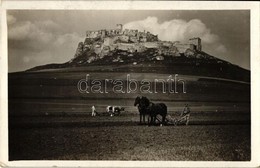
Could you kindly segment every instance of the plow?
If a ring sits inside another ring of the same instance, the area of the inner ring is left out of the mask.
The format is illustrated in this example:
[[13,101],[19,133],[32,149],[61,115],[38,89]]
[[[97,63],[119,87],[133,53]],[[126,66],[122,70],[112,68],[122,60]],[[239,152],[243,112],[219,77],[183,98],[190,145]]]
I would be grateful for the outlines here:
[[[185,115],[180,117],[172,117],[172,116],[168,114],[169,115],[167,115],[165,120],[168,125],[175,125],[175,126],[183,124],[187,125],[189,124],[190,114]],[[158,115],[157,117],[156,115],[156,119],[160,124],[162,121],[162,117]]]

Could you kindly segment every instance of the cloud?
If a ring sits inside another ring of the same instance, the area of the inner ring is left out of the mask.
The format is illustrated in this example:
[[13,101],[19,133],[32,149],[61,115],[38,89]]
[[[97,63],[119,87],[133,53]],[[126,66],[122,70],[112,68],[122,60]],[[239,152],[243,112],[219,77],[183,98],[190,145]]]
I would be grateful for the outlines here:
[[[75,33],[68,33],[61,35],[57,37],[54,43],[56,45],[66,45],[68,41],[75,42],[80,42],[82,40],[82,36],[81,38],[77,33],[73,32]],[[75,47],[74,45],[73,47]]]
[[197,19],[193,19],[189,21],[178,19],[171,20],[160,23],[159,22],[157,17],[147,17],[147,18],[143,20],[135,21],[124,24],[124,29],[136,29],[140,31],[144,31],[145,30],[158,35],[159,39],[165,41],[180,41],[184,42],[193,37],[200,37],[202,40],[202,44],[206,46],[206,49],[211,50],[212,54],[213,53],[219,54],[218,53],[222,54],[228,51],[227,50],[226,47],[222,44],[220,42],[218,35],[211,33],[211,31],[201,20]]
[[[58,45],[62,45],[72,40],[73,42],[76,38],[77,40],[79,39],[79,35],[78,34],[74,32],[70,33],[61,33],[61,27],[57,24],[51,20],[45,20],[43,21],[34,21],[36,22],[28,21],[20,21],[13,25],[10,25],[8,31],[8,39],[10,40],[23,41],[29,42],[30,41],[38,45],[44,45],[49,44],[54,45],[52,44]],[[10,20],[16,20],[16,18],[11,15],[9,15],[12,19]]]
[[220,44],[216,47],[216,51],[222,53],[226,53],[227,51],[227,49],[224,45]]
[[25,22],[20,22],[14,25],[10,26],[10,28],[8,31],[8,38],[11,40],[17,40],[22,41],[27,40],[25,41],[31,40],[37,42],[48,43],[54,39],[52,38],[54,38],[52,33],[46,29],[49,26],[45,24],[44,26],[41,26],[45,23],[39,22],[33,23],[29,21],[23,21]]
[[24,64],[25,63],[27,63],[31,61],[31,59],[27,56],[23,57]]
[[[84,39],[78,33],[72,32],[62,32],[62,27],[51,20],[33,21],[20,21],[13,16],[9,14],[8,29],[8,43],[9,57],[15,57],[20,59],[24,65],[22,70],[26,70],[23,68],[30,68],[38,65],[42,65],[50,63],[62,63],[67,61],[73,58],[76,49],[79,42]],[[18,69],[16,64],[11,64],[10,71]]]
[[188,21],[177,19],[172,20],[163,22],[164,23],[159,23],[157,17],[147,17],[147,18],[143,20],[130,22],[125,24],[124,27],[126,29],[137,29],[141,31],[147,30],[154,34],[158,34],[159,39],[167,41],[184,41],[190,38],[195,37],[199,37],[206,43],[213,43],[217,41],[218,41],[218,36],[214,34],[213,35],[203,22],[198,19],[195,19]]

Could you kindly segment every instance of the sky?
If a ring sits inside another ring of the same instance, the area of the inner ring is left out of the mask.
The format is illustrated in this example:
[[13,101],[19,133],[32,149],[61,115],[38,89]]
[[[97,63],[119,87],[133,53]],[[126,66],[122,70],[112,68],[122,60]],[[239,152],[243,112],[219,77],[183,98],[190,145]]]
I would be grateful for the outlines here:
[[22,71],[37,66],[52,63],[63,63],[73,59],[78,43],[85,40],[85,31],[90,30],[111,29],[116,27],[116,24],[123,24],[125,28],[130,28],[149,31],[154,34],[157,34],[160,40],[185,42],[190,38],[199,36],[202,40],[202,50],[209,54],[237,65],[246,69],[250,69],[250,12],[246,10],[180,10],[87,10],[10,10],[7,12],[8,38],[8,72]]

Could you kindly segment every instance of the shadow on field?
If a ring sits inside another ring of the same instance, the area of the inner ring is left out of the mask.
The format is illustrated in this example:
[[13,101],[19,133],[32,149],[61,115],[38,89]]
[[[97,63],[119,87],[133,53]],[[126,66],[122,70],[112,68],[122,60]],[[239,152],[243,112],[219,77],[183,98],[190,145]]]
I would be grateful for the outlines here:
[[[83,127],[87,128],[96,127],[111,127],[118,126],[116,127],[125,126],[139,126],[139,115],[135,114],[123,114],[119,116],[109,117],[111,116],[101,116],[91,117],[90,114],[72,114],[74,113],[63,115],[57,114],[53,114],[46,115],[26,116],[9,116],[9,129],[24,128],[44,128],[67,127]],[[190,120],[189,125],[239,125],[250,124],[250,113],[224,113],[218,112],[220,113],[192,113]],[[171,114],[172,118],[177,117],[177,114]],[[167,126],[175,126],[171,123],[168,123]],[[146,120],[147,123],[147,117]]]
[[[123,126],[121,127],[128,126],[148,126],[148,124],[146,124],[140,125],[138,122],[128,121],[106,122],[92,122],[82,121],[74,122],[76,121],[68,122],[64,122],[58,121],[60,122],[50,122],[52,123],[44,122],[40,122],[34,123],[36,122],[28,123],[10,123],[9,129],[20,128],[46,128],[65,127],[83,127],[87,128],[96,127],[118,127]],[[250,121],[239,121],[234,120],[230,121],[192,121],[188,124],[191,125],[249,125],[250,123]],[[180,124],[176,126],[172,124],[167,124],[163,126],[170,126],[174,127],[187,126],[183,124]],[[159,126],[159,124],[157,124],[153,126]]]

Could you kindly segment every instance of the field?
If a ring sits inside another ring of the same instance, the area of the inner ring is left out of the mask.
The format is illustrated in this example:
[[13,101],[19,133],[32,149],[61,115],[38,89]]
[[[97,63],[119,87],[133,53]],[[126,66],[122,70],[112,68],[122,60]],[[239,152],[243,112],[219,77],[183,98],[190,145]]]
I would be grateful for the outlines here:
[[[164,102],[168,107],[168,113],[173,117],[179,116],[184,104],[189,103],[192,112],[189,126],[179,125],[153,126],[139,125],[139,117],[137,108],[133,106],[134,98],[140,93],[122,94],[97,94],[93,93],[85,94],[79,93],[76,82],[85,77],[86,72],[43,72],[39,73],[25,73],[9,74],[8,86],[9,92],[9,160],[212,160],[219,161],[224,160],[249,161],[251,156],[250,99],[250,84],[242,82],[198,76],[179,75],[186,80],[187,93],[181,93],[180,89],[178,94],[160,93],[145,95],[154,102]],[[113,117],[104,114],[107,105],[119,105],[126,108],[122,115]],[[127,76],[123,73],[97,73],[91,72],[92,77],[99,78],[123,79]],[[133,73],[133,78],[137,80],[155,78],[164,79],[170,74],[153,74],[145,73],[139,74]],[[95,117],[90,116],[91,105],[95,105],[99,115]],[[108,86],[110,91],[113,86]]]
[[123,115],[121,116],[112,117],[106,116],[89,117],[91,115],[71,116],[63,116],[31,117],[29,122],[28,118],[17,118],[16,124],[11,127],[9,137],[10,135],[10,160],[58,160],[62,159],[71,160],[232,160],[250,160],[250,125],[244,122],[244,116],[236,117],[236,122],[226,122],[216,122],[213,114],[211,117],[206,114],[199,114],[192,116],[190,126],[180,125],[176,126],[170,125],[161,127],[155,126],[138,125],[138,115]]

